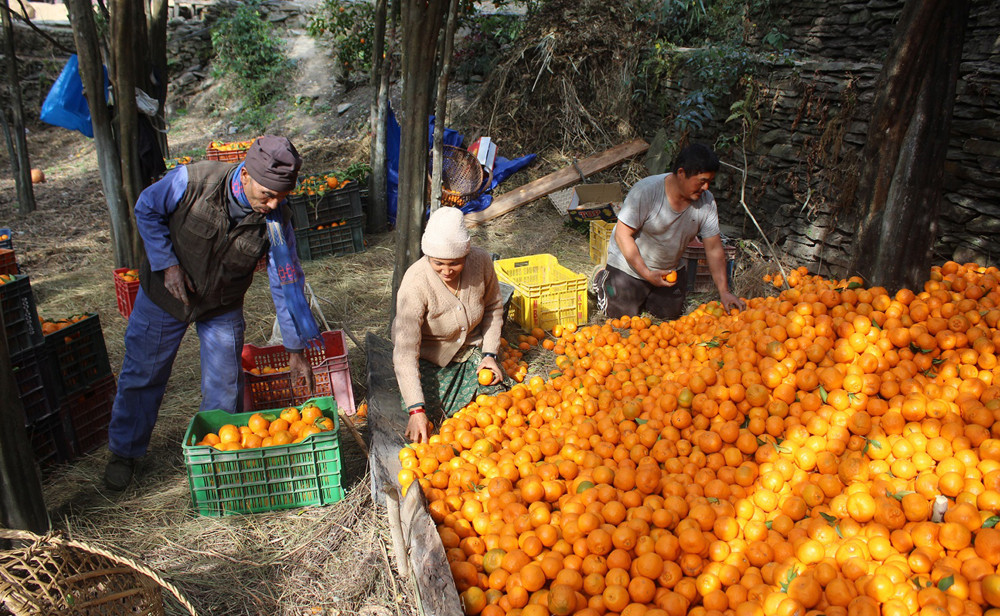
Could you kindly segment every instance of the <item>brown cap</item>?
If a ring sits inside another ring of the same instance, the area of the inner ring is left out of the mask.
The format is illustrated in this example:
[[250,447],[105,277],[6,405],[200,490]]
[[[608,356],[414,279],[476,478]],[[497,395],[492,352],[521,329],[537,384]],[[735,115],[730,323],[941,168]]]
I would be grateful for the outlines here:
[[255,181],[267,188],[279,192],[288,192],[295,188],[298,172],[301,167],[302,160],[294,146],[287,138],[273,135],[265,135],[258,138],[250,147],[245,158],[245,169]]

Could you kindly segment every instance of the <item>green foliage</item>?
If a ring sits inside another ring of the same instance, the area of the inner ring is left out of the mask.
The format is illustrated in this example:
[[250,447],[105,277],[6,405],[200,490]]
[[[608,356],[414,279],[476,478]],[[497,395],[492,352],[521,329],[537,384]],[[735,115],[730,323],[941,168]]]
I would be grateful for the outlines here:
[[240,5],[231,17],[220,19],[212,31],[212,42],[216,57],[213,73],[215,77],[224,79],[226,95],[243,103],[237,120],[256,130],[263,130],[274,116],[271,106],[282,98],[288,73],[294,65],[285,55],[281,39],[271,32],[271,26],[263,18],[257,9],[258,2],[252,1]]
[[374,4],[364,0],[356,2],[345,0],[325,0],[308,25],[308,29],[311,35],[317,38],[327,34],[331,37],[336,51],[338,62],[347,77],[356,72],[370,73],[372,68],[372,57],[373,39],[375,31]]
[[456,78],[467,81],[472,75],[487,75],[510,48],[513,42],[517,39],[524,27],[525,17],[517,14],[470,14],[461,18],[461,26],[469,33],[455,43],[455,51],[452,62]]

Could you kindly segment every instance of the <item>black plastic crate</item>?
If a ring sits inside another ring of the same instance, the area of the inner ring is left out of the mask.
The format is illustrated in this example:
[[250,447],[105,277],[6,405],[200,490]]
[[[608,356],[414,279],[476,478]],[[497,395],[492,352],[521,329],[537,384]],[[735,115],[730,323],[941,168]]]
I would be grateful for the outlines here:
[[352,182],[345,188],[329,191],[321,195],[290,195],[287,200],[293,214],[292,218],[295,229],[310,229],[318,225],[341,221],[362,215],[361,187],[357,182]]
[[14,378],[18,388],[19,396],[25,415],[27,425],[51,414],[57,407],[52,397],[53,385],[45,363],[46,357],[44,347],[40,346],[11,356],[11,362]]
[[2,312],[9,353],[13,355],[32,349],[42,344],[43,337],[37,315],[35,302],[31,290],[28,276],[14,275],[10,281],[0,285],[0,308]]
[[300,259],[304,261],[311,260],[326,256],[334,256],[362,252],[364,248],[364,220],[362,215],[347,220],[342,224],[322,229],[312,229],[296,231],[297,251]]
[[45,336],[45,347],[48,354],[47,360],[54,369],[57,382],[57,398],[62,401],[71,396],[82,393],[111,374],[111,370],[98,314],[91,314],[84,319]]
[[60,409],[64,416],[68,417],[72,432],[75,449],[78,455],[86,454],[107,442],[108,428],[113,404],[117,389],[116,381],[114,375],[109,375],[88,389],[83,393],[66,399],[62,404]]
[[44,470],[54,465],[74,459],[76,455],[72,439],[68,433],[65,418],[62,412],[57,410],[42,418],[38,419],[26,426],[27,434],[37,465]]

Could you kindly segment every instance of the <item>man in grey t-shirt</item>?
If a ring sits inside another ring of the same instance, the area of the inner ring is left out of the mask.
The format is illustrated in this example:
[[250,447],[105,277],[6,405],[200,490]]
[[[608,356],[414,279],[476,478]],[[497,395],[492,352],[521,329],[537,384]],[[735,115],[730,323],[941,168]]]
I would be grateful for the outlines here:
[[687,245],[698,235],[702,236],[709,268],[725,308],[745,308],[744,303],[729,291],[725,255],[720,235],[716,203],[708,188],[720,165],[718,158],[710,148],[702,144],[691,144],[680,152],[672,173],[651,176],[638,181],[627,195],[608,246],[607,266],[595,279],[599,307],[608,317],[637,316],[645,310],[659,318],[671,320],[681,316],[686,296],[686,276],[683,270],[682,256]]

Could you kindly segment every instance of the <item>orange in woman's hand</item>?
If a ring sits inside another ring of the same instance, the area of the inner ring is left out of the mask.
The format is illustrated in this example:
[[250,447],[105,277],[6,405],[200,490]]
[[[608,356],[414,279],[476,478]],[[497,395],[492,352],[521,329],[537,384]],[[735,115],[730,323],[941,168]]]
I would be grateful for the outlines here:
[[479,370],[478,375],[478,383],[481,385],[490,385],[494,379],[494,375],[492,371],[488,369],[484,368]]

